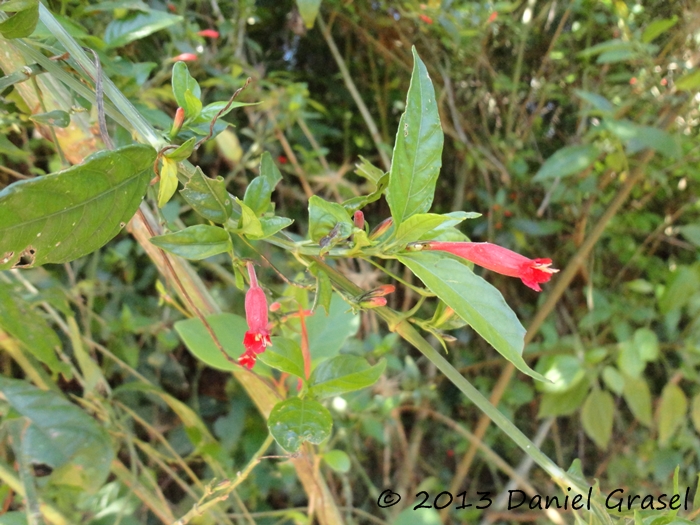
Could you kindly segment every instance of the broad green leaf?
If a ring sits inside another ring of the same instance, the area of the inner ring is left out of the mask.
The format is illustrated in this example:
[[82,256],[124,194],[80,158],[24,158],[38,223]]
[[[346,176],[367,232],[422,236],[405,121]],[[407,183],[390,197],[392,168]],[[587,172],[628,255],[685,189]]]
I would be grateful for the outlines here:
[[396,235],[391,245],[404,246],[411,242],[425,238],[432,232],[440,231],[443,226],[454,226],[458,224],[469,215],[465,212],[456,212],[456,215],[450,214],[441,215],[430,213],[413,215],[400,224],[396,231]]
[[307,29],[313,28],[314,24],[320,8],[321,0],[296,0],[297,6],[300,14],[304,22]]
[[269,152],[264,152],[261,158],[260,169],[260,175],[268,180],[268,181],[273,191],[278,182],[282,180],[282,176],[279,170],[275,164]]
[[62,110],[55,110],[46,113],[34,114],[30,118],[37,123],[61,128],[65,128],[69,126],[71,121],[70,113]]
[[3,11],[15,11],[15,14],[0,23],[0,33],[4,38],[9,39],[22,38],[30,36],[34,31],[37,25],[39,18],[39,4],[38,0],[24,2],[8,2],[0,6]]
[[276,405],[272,410],[268,419],[268,427],[272,435],[280,446],[285,450],[291,453],[297,452],[303,442],[318,444],[329,437],[332,429],[332,418],[328,410],[316,401],[309,399],[291,398]]
[[687,304],[690,299],[700,288],[700,269],[696,266],[680,266],[671,276],[663,294],[659,300],[659,309],[662,314],[666,314],[671,311],[680,309]]
[[359,328],[360,316],[352,313],[347,304],[337,294],[333,294],[328,315],[323,315],[317,310],[313,316],[306,318],[306,324],[309,346],[313,361],[317,362],[322,359],[335,356],[348,338],[356,334]]
[[170,253],[192,260],[201,260],[222,253],[228,252],[232,247],[229,233],[224,228],[208,225],[194,225],[180,231],[151,238],[150,242]]
[[700,87],[700,69],[679,77],[674,84],[676,89],[684,91],[691,91],[695,90]]
[[272,188],[267,178],[262,176],[258,176],[252,180],[246,189],[243,201],[258,217],[262,215],[267,211],[271,204]]
[[608,101],[608,99],[599,94],[581,90],[576,89],[574,91],[577,96],[590,104],[597,110],[604,114],[610,113],[615,109],[611,102]]
[[586,398],[589,391],[589,385],[587,381],[580,381],[571,389],[562,393],[546,393],[542,395],[541,401],[538,413],[538,418],[563,416],[572,414],[579,409]]
[[630,410],[636,419],[645,426],[650,427],[652,423],[652,405],[651,394],[646,380],[641,377],[632,377],[628,375],[623,375],[624,384],[622,394]]
[[618,371],[618,369],[612,366],[605,366],[603,370],[601,375],[604,382],[608,389],[615,393],[615,394],[620,395],[623,393],[625,382],[624,376]]
[[585,371],[580,360],[571,355],[554,355],[550,356],[545,356],[538,361],[536,368],[550,383],[541,383],[537,384],[537,388],[544,392],[558,393],[562,393],[569,390],[585,377]]
[[172,71],[172,88],[175,99],[179,107],[186,108],[187,102],[185,94],[188,90],[195,98],[200,99],[201,97],[201,89],[197,81],[190,74],[186,63],[182,61],[179,61],[174,64]]
[[327,463],[330,468],[336,472],[341,473],[348,473],[351,467],[351,462],[349,456],[344,452],[340,450],[332,450],[324,453],[322,456],[323,460]]
[[57,173],[12,184],[0,192],[0,270],[9,268],[14,265],[37,266],[48,263],[61,263],[71,261],[99,249],[120,231],[135,213],[147,189],[156,153],[152,148],[138,145],[95,154],[79,165]]
[[272,346],[267,348],[264,352],[258,355],[258,359],[270,367],[293,375],[300,378],[305,379],[304,364],[303,356],[299,344],[292,340],[284,338],[275,338]]
[[[190,352],[197,358],[210,367],[226,371],[236,370],[240,367],[225,358],[217,347],[211,336],[200,319],[194,318],[175,322],[174,328]],[[244,352],[243,339],[248,327],[246,321],[243,317],[229,313],[206,316],[207,321],[228,355],[235,360]]]
[[135,12],[124,18],[112,20],[108,25],[105,31],[104,41],[110,49],[123,46],[129,43],[143,38],[163,29],[182,21],[183,17],[170,14],[163,11],[153,10],[149,10],[146,12]]
[[264,239],[271,236],[292,224],[294,220],[284,217],[280,217],[275,216],[271,217],[262,217],[258,219],[262,230],[262,234],[258,236],[254,235],[251,233],[247,233],[247,235],[250,239],[257,240]]
[[641,328],[636,330],[633,339],[633,343],[639,350],[639,354],[643,360],[650,362],[655,361],[659,355],[659,345],[657,336],[655,332],[648,328]]
[[688,403],[686,395],[678,385],[673,383],[668,383],[664,388],[662,392],[658,409],[658,432],[659,446],[663,447],[667,445],[670,439],[678,428],[682,425],[687,416]]
[[55,469],[52,476],[91,492],[96,490],[106,481],[114,454],[112,443],[108,434],[94,418],[55,392],[42,391],[26,382],[0,376],[0,396],[21,416],[25,417],[30,423],[23,435],[21,446],[23,452],[31,462],[47,464]]
[[579,173],[584,170],[594,162],[598,155],[598,151],[595,145],[589,144],[584,145],[572,146],[567,146],[559,150],[545,161],[538,171],[533,180],[539,182],[553,179],[559,177],[564,177]]
[[584,403],[581,413],[581,420],[585,432],[594,442],[601,449],[605,451],[612,435],[614,408],[614,401],[612,396],[608,391],[597,389],[593,389]]
[[673,136],[661,129],[649,126],[638,125],[628,120],[613,120],[609,119],[604,121],[605,127],[622,141],[627,144],[629,153],[635,153],[646,148],[652,149],[666,156],[674,158],[679,157],[681,153],[680,146]]
[[641,357],[640,350],[632,341],[624,341],[619,344],[620,348],[617,361],[617,368],[622,372],[630,377],[639,378],[646,367],[646,361]]
[[11,336],[19,341],[26,350],[43,363],[54,373],[61,372],[65,374],[70,372],[69,366],[59,360],[56,354],[56,350],[61,348],[61,341],[43,318],[34,311],[27,302],[11,293],[8,286],[0,284],[0,327]]
[[180,191],[180,193],[185,200],[199,215],[208,220],[220,224],[225,223],[232,213],[232,204],[231,199],[226,189],[224,179],[220,176],[215,179],[208,178],[198,166],[194,174]]
[[691,408],[691,420],[695,428],[696,432],[700,434],[700,392],[693,397]]
[[363,358],[351,355],[340,355],[322,362],[314,369],[309,380],[310,393],[320,399],[339,395],[371,386],[379,379],[386,366],[386,361],[382,360],[372,366]]
[[239,205],[241,209],[241,215],[238,227],[238,232],[256,238],[262,238],[264,235],[261,222],[253,210],[247,206],[244,202],[236,198],[236,201]]
[[476,276],[467,266],[449,254],[427,251],[401,254],[398,259],[404,264],[434,293],[449,306],[478,333],[519,370],[538,380],[547,381],[544,377],[530,368],[522,357],[525,331],[515,314],[506,303],[501,294],[497,289],[480,277]]
[[348,212],[340,204],[326,201],[320,197],[314,195],[309,200],[309,235],[313,241],[319,242],[333,230],[338,226],[340,230],[334,240],[334,244],[350,236],[354,227],[353,223],[349,216]]
[[196,138],[192,137],[184,143],[175,149],[168,151],[163,156],[176,162],[181,162],[185,160],[190,157],[193,151],[196,142]]
[[434,90],[427,69],[413,48],[414,65],[406,103],[406,109],[400,120],[393,152],[389,184],[387,192],[387,200],[396,226],[412,215],[426,212],[430,209],[434,196],[435,187],[441,164],[442,151],[444,139]]
[[683,235],[683,237],[695,246],[700,248],[700,224],[688,224],[678,228],[679,232]]
[[676,25],[678,18],[675,14],[672,18],[655,20],[648,25],[644,30],[641,38],[643,43],[649,43]]
[[178,167],[177,162],[167,157],[162,157],[162,165],[160,173],[160,179],[158,189],[158,207],[161,208],[167,204],[177,190],[178,184],[178,179],[177,175],[178,171]]

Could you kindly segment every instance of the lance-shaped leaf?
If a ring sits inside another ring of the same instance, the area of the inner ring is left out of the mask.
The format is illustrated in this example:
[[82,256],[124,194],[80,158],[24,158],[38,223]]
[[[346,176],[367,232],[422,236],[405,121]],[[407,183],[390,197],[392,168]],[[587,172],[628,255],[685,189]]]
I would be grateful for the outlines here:
[[231,242],[230,237],[227,231],[220,227],[205,225],[195,225],[180,231],[151,238],[151,242],[162,249],[169,252],[191,260],[201,260],[218,254],[227,252],[231,247]]
[[134,215],[147,189],[156,152],[148,146],[135,145],[116,150],[100,152],[90,157],[82,164],[57,173],[30,180],[16,182],[0,192],[0,271],[16,265],[24,267],[71,261],[96,250],[113,238]]
[[414,64],[405,111],[400,120],[393,153],[387,199],[396,226],[412,215],[427,212],[432,204],[437,179],[441,165],[441,158],[444,139],[434,90],[427,69],[413,48]]
[[482,278],[474,274],[469,267],[450,255],[436,252],[426,251],[402,254],[398,257],[425,285],[451,308],[502,355],[520,370],[538,380],[547,381],[544,377],[531,369],[522,358],[525,330],[515,314],[507,304],[498,290]]
[[212,179],[206,176],[198,166],[194,174],[180,191],[182,196],[200,216],[213,222],[221,224],[225,223],[232,213],[232,202],[226,190],[225,183],[222,177]]

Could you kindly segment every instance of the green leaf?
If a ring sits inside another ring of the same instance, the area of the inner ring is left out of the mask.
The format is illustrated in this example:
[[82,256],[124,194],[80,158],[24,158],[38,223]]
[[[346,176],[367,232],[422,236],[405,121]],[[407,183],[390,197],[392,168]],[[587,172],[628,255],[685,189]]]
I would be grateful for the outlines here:
[[633,339],[633,343],[638,349],[640,357],[647,362],[652,362],[658,359],[659,353],[659,345],[657,336],[655,332],[648,328],[640,328],[635,331]]
[[584,170],[594,162],[598,155],[597,147],[591,144],[586,145],[568,146],[561,149],[556,152],[544,162],[533,179],[533,181],[539,182],[553,179],[559,177],[564,177],[579,173]]
[[304,22],[307,29],[313,28],[314,24],[320,8],[321,0],[296,0],[297,6],[300,14]]
[[590,104],[597,110],[604,114],[608,114],[614,111],[614,107],[610,101],[606,98],[599,94],[581,90],[576,89],[574,91],[577,96]]
[[341,204],[326,201],[320,197],[314,195],[309,200],[309,235],[314,242],[321,242],[323,238],[329,235],[334,229],[338,228],[338,233],[331,241],[331,246],[349,237],[352,233],[354,226],[345,208]]
[[238,227],[238,233],[244,234],[255,238],[259,238],[263,237],[264,233],[261,222],[253,210],[247,206],[244,202],[237,198],[236,201],[241,208],[241,216]]
[[659,309],[661,313],[665,315],[671,311],[680,309],[685,306],[694,294],[700,290],[700,269],[695,266],[680,266],[670,277],[663,294],[659,300]]
[[643,43],[649,43],[677,24],[678,18],[675,14],[672,18],[666,19],[655,20],[648,25],[643,31],[641,39]]
[[272,346],[268,348],[262,353],[258,355],[258,359],[270,367],[293,375],[300,378],[305,379],[304,364],[303,356],[299,344],[292,340],[284,338],[275,338]]
[[359,155],[360,163],[356,165],[355,173],[360,176],[375,184],[375,185],[379,185],[380,180],[387,174],[381,169],[373,165],[370,161],[363,157]]
[[612,396],[608,391],[597,389],[593,389],[584,403],[581,413],[581,419],[584,430],[586,433],[600,449],[605,450],[606,449],[612,435],[614,408],[614,401]]
[[615,394],[620,395],[623,393],[625,382],[624,376],[618,371],[618,369],[612,366],[605,366],[603,370],[601,375],[604,382],[608,389],[615,393]]
[[645,426],[650,427],[652,423],[652,406],[651,395],[647,381],[641,377],[632,377],[628,375],[623,375],[624,381],[624,385],[622,394],[630,410],[636,419]]
[[345,209],[353,213],[358,210],[373,202],[375,202],[380,199],[389,183],[389,174],[387,173],[380,178],[375,188],[371,193],[350,198],[343,202],[342,204]]
[[[193,119],[192,124],[195,125],[206,124],[204,134],[208,133],[211,121],[216,117],[221,118],[228,114],[231,110],[241,107],[252,106],[260,104],[257,102],[253,103],[249,103],[234,101],[229,105],[229,101],[218,101],[203,107],[199,115]],[[221,111],[228,106],[228,107],[225,111]],[[193,90],[195,94],[197,93]]]
[[322,315],[317,311],[313,316],[306,318],[306,324],[309,346],[314,361],[316,362],[322,359],[335,356],[348,338],[356,334],[359,328],[360,316],[352,313],[349,309],[347,304],[337,294],[333,294],[328,315]]
[[182,17],[170,14],[163,11],[149,10],[146,12],[135,12],[124,18],[112,20],[108,25],[105,31],[104,41],[110,49],[123,46],[129,43],[146,37],[156,32],[175,24],[180,23],[183,19]]
[[252,180],[246,189],[243,201],[254,213],[258,217],[264,214],[271,205],[272,188],[267,178],[263,176],[258,176]]
[[329,275],[314,264],[310,269],[312,273],[316,276],[316,298],[314,304],[314,311],[317,311],[318,306],[324,308],[327,317],[330,312],[330,307],[333,295],[332,294],[332,284]]
[[700,69],[679,77],[674,83],[676,89],[683,91],[693,91],[700,87]]
[[261,158],[260,169],[260,176],[268,180],[269,183],[272,190],[276,187],[277,183],[282,180],[282,176],[279,170],[275,164],[269,152],[264,152]]
[[272,435],[280,446],[285,450],[291,453],[297,452],[303,442],[318,444],[329,437],[332,429],[332,417],[328,410],[316,401],[309,399],[291,398],[276,405],[272,410],[268,419],[268,427]]
[[184,143],[175,149],[167,152],[163,156],[176,162],[181,162],[185,160],[190,157],[193,151],[196,142],[196,138],[192,137]]
[[168,252],[192,260],[201,260],[222,253],[228,252],[232,247],[229,233],[224,228],[208,225],[195,225],[174,233],[166,234],[151,238],[149,242]]
[[309,380],[310,394],[322,399],[365,388],[374,384],[382,374],[386,366],[386,361],[382,359],[372,367],[364,358],[351,355],[340,355],[322,362],[314,369]]
[[695,246],[700,248],[700,224],[687,224],[678,228],[678,231],[682,234],[684,238]]
[[688,403],[686,395],[680,387],[674,383],[668,383],[663,389],[658,409],[658,432],[659,446],[665,447],[675,432],[682,424],[685,420],[687,416]]
[[0,376],[0,396],[19,414],[31,422],[23,434],[22,451],[31,462],[47,464],[55,469],[52,476],[71,483],[86,491],[92,492],[98,489],[106,481],[114,454],[112,443],[108,433],[99,425],[97,421],[75,405],[53,391],[42,391],[26,382]]
[[589,391],[589,385],[587,381],[580,381],[571,389],[562,393],[547,393],[543,394],[538,413],[538,418],[563,416],[572,414],[578,410],[586,398]]
[[641,357],[640,350],[632,341],[624,341],[619,344],[620,348],[620,351],[618,355],[617,364],[618,369],[630,377],[639,378],[646,367],[646,361]]
[[440,169],[443,144],[444,139],[434,90],[427,69],[413,47],[414,65],[407,98],[406,109],[400,120],[393,153],[389,184],[387,192],[387,200],[396,226],[412,215],[426,212],[430,209],[434,196],[435,186]]
[[69,126],[71,121],[70,113],[62,110],[55,110],[46,113],[34,114],[30,118],[37,123],[61,128],[65,128]]
[[61,341],[45,320],[32,309],[29,304],[18,296],[12,294],[8,286],[0,285],[0,328],[19,341],[26,350],[43,363],[55,374],[60,372],[66,374],[70,373],[70,367],[59,360],[56,354],[56,350],[61,348]]
[[[225,371],[238,370],[239,366],[227,360],[220,352],[206,328],[200,319],[194,318],[175,322],[174,328],[190,352],[197,358],[210,367]],[[231,313],[225,313],[206,316],[207,321],[227,354],[235,360],[244,352],[243,339],[248,328],[246,320],[242,317]],[[273,341],[273,347],[276,341],[276,337]]]
[[220,224],[225,223],[232,213],[232,204],[231,199],[226,189],[224,179],[220,176],[215,179],[212,179],[206,176],[198,166],[193,174],[180,193],[187,203],[191,205],[195,212],[207,220]]
[[[172,71],[172,88],[175,99],[179,107],[185,109],[187,117],[191,117],[186,108],[188,102],[186,96],[187,91],[198,100],[201,98],[201,89],[197,81],[190,75],[186,62],[179,61],[174,64]],[[201,111],[201,101],[200,103],[200,113]]]
[[34,31],[37,25],[39,18],[39,4],[38,0],[24,2],[9,2],[0,6],[3,11],[16,11],[15,14],[0,23],[0,33],[4,38],[9,39],[22,38],[30,36]]
[[691,408],[691,420],[695,428],[696,432],[700,434],[700,392],[693,397]]
[[178,184],[178,179],[177,175],[178,171],[178,167],[177,162],[164,156],[162,159],[162,165],[160,173],[160,179],[158,189],[158,207],[161,208],[167,204],[177,190]]
[[404,264],[434,293],[449,306],[478,333],[519,370],[541,381],[547,381],[544,377],[531,369],[522,358],[525,330],[498,290],[483,279],[477,276],[462,262],[448,254],[428,251],[401,254],[398,259]]
[[184,93],[184,101],[186,105],[182,106],[185,112],[186,120],[196,119],[200,114],[202,110],[202,103],[200,99],[188,88]]
[[348,454],[340,450],[332,450],[324,453],[322,456],[323,460],[327,463],[330,468],[336,472],[341,473],[348,473],[351,467],[351,462]]
[[262,217],[258,219],[262,229],[262,234],[258,236],[248,233],[247,236],[253,240],[259,240],[267,238],[271,236],[292,224],[294,220],[284,217],[280,217],[275,216],[271,217]]
[[396,231],[396,235],[391,245],[404,246],[409,243],[424,238],[433,231],[438,230],[447,223],[448,226],[453,226],[461,222],[467,214],[466,212],[456,212],[463,215],[456,216],[442,215],[430,213],[413,215],[399,225]]
[[657,151],[666,156],[673,158],[678,158],[681,154],[680,146],[673,136],[661,129],[649,126],[638,125],[628,120],[611,120],[609,119],[604,121],[605,127],[622,141],[627,144],[629,153],[635,153],[647,148]]
[[98,249],[114,237],[135,213],[148,186],[156,153],[151,147],[137,145],[95,154],[79,165],[57,173],[12,184],[0,192],[0,270],[9,268],[23,260],[21,266],[36,266],[48,263],[62,263],[74,260]]
[[585,371],[580,360],[571,355],[554,355],[550,356],[545,356],[538,361],[536,368],[543,376],[551,382],[547,383],[540,383],[536,386],[543,392],[562,393],[569,390],[585,377]]

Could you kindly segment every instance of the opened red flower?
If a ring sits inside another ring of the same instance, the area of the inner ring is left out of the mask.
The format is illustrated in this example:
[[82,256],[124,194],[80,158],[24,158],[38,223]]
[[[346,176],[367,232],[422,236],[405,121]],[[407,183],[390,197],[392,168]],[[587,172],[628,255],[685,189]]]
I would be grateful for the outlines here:
[[248,324],[248,330],[245,334],[243,343],[246,350],[239,358],[239,363],[243,366],[252,369],[256,361],[256,356],[264,351],[267,346],[272,346],[270,335],[268,328],[268,310],[266,297],[264,292],[258,283],[254,268],[252,263],[248,261],[247,268],[250,280],[250,287],[246,295],[245,300],[246,320]]
[[525,285],[536,291],[541,291],[539,284],[549,281],[553,273],[559,271],[550,267],[552,260],[547,258],[530,259],[522,255],[500,246],[485,242],[481,243],[467,242],[439,242],[435,241],[422,244],[422,249],[439,250],[448,252],[468,260],[485,268],[504,275],[520,278]]

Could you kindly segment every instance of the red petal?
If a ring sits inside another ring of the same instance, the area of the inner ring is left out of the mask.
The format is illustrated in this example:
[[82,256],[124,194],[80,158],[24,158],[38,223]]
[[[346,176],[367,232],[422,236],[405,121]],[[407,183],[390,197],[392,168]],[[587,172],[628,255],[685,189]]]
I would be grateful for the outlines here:
[[252,369],[256,361],[256,356],[247,351],[241,355],[238,360],[239,364],[250,369]]

